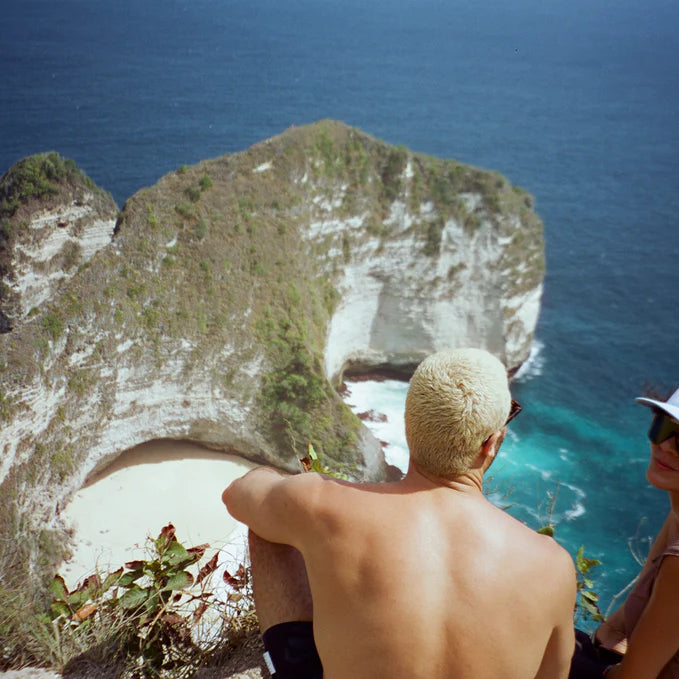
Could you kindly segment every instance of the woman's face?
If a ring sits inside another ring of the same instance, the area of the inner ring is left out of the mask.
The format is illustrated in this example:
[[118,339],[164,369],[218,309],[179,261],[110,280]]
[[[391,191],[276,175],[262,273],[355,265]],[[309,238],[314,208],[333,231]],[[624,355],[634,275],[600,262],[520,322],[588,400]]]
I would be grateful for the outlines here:
[[[679,433],[675,433],[659,443],[650,442],[651,455],[646,474],[647,480],[654,486],[660,489],[679,492]],[[673,422],[679,427],[679,423]]]

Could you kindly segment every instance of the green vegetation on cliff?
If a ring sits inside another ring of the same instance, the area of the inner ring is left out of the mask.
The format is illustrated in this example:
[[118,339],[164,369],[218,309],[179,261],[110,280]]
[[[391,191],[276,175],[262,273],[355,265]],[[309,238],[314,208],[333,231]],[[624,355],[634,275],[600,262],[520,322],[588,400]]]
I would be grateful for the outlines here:
[[87,177],[81,171],[73,160],[63,158],[55,152],[34,155],[17,162],[0,180],[0,218],[13,216],[21,206],[31,200],[42,199],[59,195],[64,184],[74,187],[83,182],[91,191],[99,191],[98,187]]
[[[17,310],[15,305],[17,294],[8,283],[16,278],[17,270],[26,273],[21,257],[17,259],[15,250],[19,242],[27,252],[39,248],[45,228],[29,228],[32,216],[38,213],[47,213],[57,207],[82,207],[85,203],[99,213],[110,215],[118,211],[112,197],[100,188],[78,168],[73,160],[63,158],[54,152],[27,157],[18,162],[0,178],[0,333],[10,330],[10,324],[6,316],[9,308],[9,317],[16,315]],[[49,261],[32,261],[32,267],[45,274],[48,268],[65,270],[74,269],[81,262],[81,245],[68,239],[60,252],[53,255]],[[58,224],[67,228],[68,219]]]

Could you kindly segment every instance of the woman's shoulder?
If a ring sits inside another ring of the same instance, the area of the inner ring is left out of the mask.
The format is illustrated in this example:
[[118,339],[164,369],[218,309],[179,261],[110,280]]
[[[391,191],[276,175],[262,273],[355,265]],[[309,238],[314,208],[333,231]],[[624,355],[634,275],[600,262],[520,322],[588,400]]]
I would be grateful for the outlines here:
[[673,512],[670,510],[662,526],[649,550],[642,573],[651,568],[666,554],[666,550],[677,543],[679,539],[679,522]]
[[679,555],[679,518],[675,515],[673,511],[670,511],[664,524],[661,532],[663,539],[660,547],[658,556],[675,555]]

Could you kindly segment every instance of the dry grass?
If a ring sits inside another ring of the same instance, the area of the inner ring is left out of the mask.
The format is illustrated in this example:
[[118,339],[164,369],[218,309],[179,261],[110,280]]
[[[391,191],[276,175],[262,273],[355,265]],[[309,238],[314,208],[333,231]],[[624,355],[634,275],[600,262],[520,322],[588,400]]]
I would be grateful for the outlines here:
[[[47,667],[67,676],[133,679],[187,679],[204,667],[221,674],[227,666],[237,667],[254,663],[253,656],[259,654],[258,627],[249,568],[242,563],[234,574],[219,568],[219,555],[215,553],[201,565],[205,546],[185,550],[166,529],[169,540],[149,540],[156,552],[139,561],[130,562],[114,574],[90,576],[71,592],[64,588],[63,581],[56,578],[51,588],[53,599],[38,601],[27,607],[26,595],[17,591],[13,596],[0,589],[0,648],[2,652],[0,668]],[[187,576],[191,563],[195,563],[194,574]],[[130,604],[134,597],[141,597],[139,605]],[[183,582],[183,587],[174,587],[177,577]],[[105,586],[112,577],[118,581],[112,586]],[[145,575],[133,579],[140,568]],[[145,591],[151,592],[151,597],[140,596]]]

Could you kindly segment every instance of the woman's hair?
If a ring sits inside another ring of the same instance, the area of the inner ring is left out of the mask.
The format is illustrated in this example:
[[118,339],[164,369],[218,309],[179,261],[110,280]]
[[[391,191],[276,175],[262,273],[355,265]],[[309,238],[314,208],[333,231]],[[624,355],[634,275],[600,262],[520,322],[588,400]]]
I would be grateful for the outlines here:
[[480,450],[483,442],[492,434],[502,429],[509,413],[511,401],[506,370],[499,360],[485,350],[467,348],[439,352],[428,357],[419,365],[410,382],[406,400],[405,416],[406,436],[412,460],[423,470],[440,477],[451,477],[466,471]]
[[654,383],[646,382],[643,388],[642,393],[644,397],[660,401],[667,401],[672,395],[677,388],[668,389],[660,386]]

